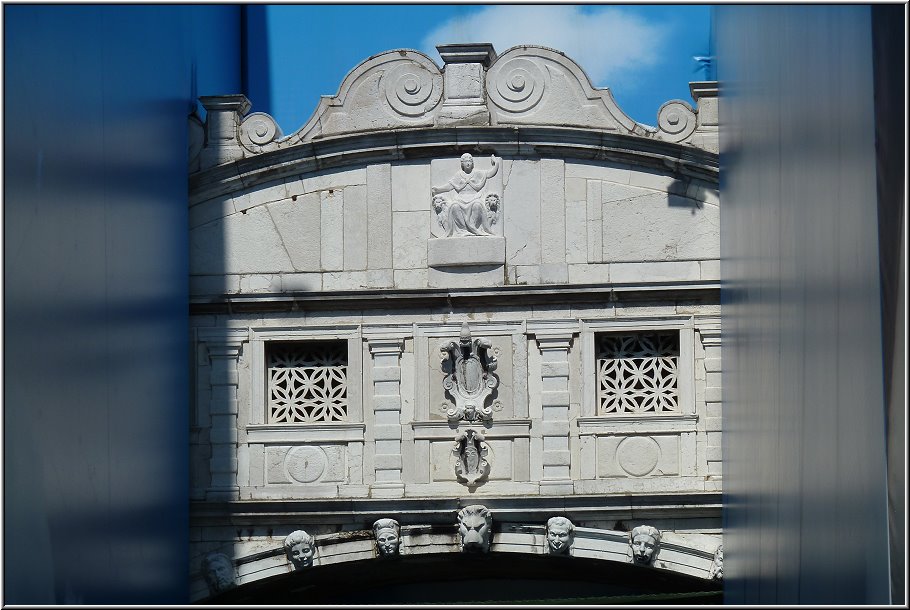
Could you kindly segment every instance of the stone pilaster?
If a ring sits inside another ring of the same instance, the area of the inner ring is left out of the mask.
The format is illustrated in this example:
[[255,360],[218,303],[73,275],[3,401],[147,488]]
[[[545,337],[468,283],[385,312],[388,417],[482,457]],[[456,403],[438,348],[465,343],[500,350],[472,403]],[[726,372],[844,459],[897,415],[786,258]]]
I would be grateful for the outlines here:
[[450,44],[436,46],[444,63],[444,99],[436,120],[439,126],[466,125],[490,125],[490,114],[486,105],[485,82],[486,70],[496,58],[496,53],[490,42],[476,44]]
[[569,381],[569,351],[572,341],[572,334],[536,335],[536,341],[541,353],[541,393],[542,419],[541,423],[543,475],[540,485],[541,494],[549,495],[574,493],[574,487],[571,475],[570,429],[569,418],[570,404]]
[[374,464],[375,472],[375,482],[371,487],[371,497],[404,497],[404,484],[402,480],[401,429],[401,373],[400,360],[403,349],[403,340],[399,338],[377,338],[369,340],[369,348],[372,359],[373,402],[374,419],[373,434],[375,442]]
[[210,362],[210,380],[211,394],[209,412],[211,425],[210,434],[211,453],[210,464],[210,485],[206,492],[206,500],[231,500],[239,498],[237,444],[238,391],[239,377],[238,368],[243,342],[248,340],[247,330],[226,329],[218,331],[210,331],[199,338],[205,342]]
[[251,109],[251,103],[243,94],[236,95],[204,96],[199,98],[207,114],[205,124],[205,143],[200,155],[200,169],[205,169],[244,157],[239,138],[239,126],[243,117]]

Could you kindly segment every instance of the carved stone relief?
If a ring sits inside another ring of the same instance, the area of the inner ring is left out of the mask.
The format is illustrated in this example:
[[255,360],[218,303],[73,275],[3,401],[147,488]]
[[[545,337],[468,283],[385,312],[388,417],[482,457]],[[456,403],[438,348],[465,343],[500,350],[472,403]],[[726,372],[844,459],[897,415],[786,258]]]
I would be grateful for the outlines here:
[[472,339],[468,323],[464,321],[458,342],[449,340],[440,343],[440,351],[449,357],[448,373],[442,383],[455,402],[455,406],[447,411],[447,417],[450,423],[456,423],[463,419],[468,421],[491,420],[493,412],[492,406],[486,405],[487,400],[500,382],[494,372],[497,366],[497,359],[491,352],[492,343],[486,338]]
[[489,552],[492,534],[492,514],[484,505],[470,505],[461,509],[458,514],[458,523],[462,552]]
[[203,560],[203,573],[211,595],[223,592],[235,586],[235,578],[233,565],[231,559],[226,555],[222,553],[209,553]]
[[284,542],[284,549],[289,562],[292,564],[295,570],[303,569],[312,565],[315,554],[315,542],[312,536],[302,530],[296,530],[287,536]]
[[489,448],[482,433],[472,429],[467,429],[456,437],[452,451],[455,464],[454,466],[456,478],[470,486],[486,478],[490,470],[490,465],[487,459]]
[[345,447],[340,445],[305,445],[296,447],[284,446],[265,447],[265,480],[267,484],[303,484],[344,482],[345,478]]
[[473,156],[469,153],[464,153],[460,159],[460,169],[444,183],[431,188],[432,204],[434,219],[431,229],[432,235],[438,238],[476,236],[496,236],[496,225],[501,222],[502,193],[500,188],[489,180],[499,172],[501,161],[490,155],[491,167],[485,170],[477,168]]
[[550,518],[547,522],[546,536],[549,554],[570,555],[570,549],[574,540],[574,525],[569,519],[559,516]]
[[661,538],[661,533],[657,528],[646,525],[641,525],[632,529],[630,533],[630,544],[632,552],[632,562],[641,565],[652,565],[659,551],[659,547]]
[[723,580],[723,544],[719,544],[715,552],[709,573],[709,577],[714,580]]
[[374,522],[372,529],[377,542],[378,553],[380,557],[391,557],[399,554],[401,540],[399,523],[395,520],[390,518],[383,518]]

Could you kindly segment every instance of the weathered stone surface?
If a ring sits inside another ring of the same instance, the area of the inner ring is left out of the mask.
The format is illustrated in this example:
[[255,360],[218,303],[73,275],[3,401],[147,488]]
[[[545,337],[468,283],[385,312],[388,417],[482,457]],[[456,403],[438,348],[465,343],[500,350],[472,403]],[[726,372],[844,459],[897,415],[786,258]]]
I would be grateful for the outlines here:
[[246,214],[238,214],[206,224],[191,231],[191,274],[203,274],[282,272],[290,272],[295,270],[292,266],[286,249],[267,210],[263,207],[250,209]]
[[542,159],[539,165],[540,170],[541,208],[540,214],[541,236],[541,263],[546,264],[564,264],[566,260],[566,196],[564,162],[560,160]]
[[648,190],[602,182],[603,260],[608,262],[677,260],[719,258],[719,216],[717,208],[701,205],[691,199],[658,193]]
[[374,269],[392,268],[392,225],[391,192],[390,182],[391,178],[391,167],[387,164],[367,166],[368,233],[368,268]]
[[269,205],[267,209],[290,258],[295,271],[321,271],[321,201],[318,192],[300,196],[296,200],[288,199]]
[[504,263],[505,253],[505,239],[501,237],[472,236],[468,237],[452,237],[426,240],[427,256],[423,263],[433,267],[455,267],[469,265],[500,265]]
[[503,222],[506,241],[506,257],[509,265],[524,265],[539,264],[541,260],[540,195],[540,177],[538,161],[530,160],[517,160],[503,164],[504,199],[503,208],[504,218]]

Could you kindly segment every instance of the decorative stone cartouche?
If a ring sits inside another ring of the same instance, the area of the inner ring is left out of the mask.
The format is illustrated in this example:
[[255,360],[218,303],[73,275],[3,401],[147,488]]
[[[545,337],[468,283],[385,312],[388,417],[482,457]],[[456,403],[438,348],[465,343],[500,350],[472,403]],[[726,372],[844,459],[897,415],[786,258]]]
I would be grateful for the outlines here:
[[497,358],[491,354],[492,343],[486,338],[472,339],[468,323],[464,322],[461,329],[459,341],[444,341],[440,346],[440,351],[448,355],[452,372],[443,379],[443,386],[455,399],[455,406],[447,411],[447,417],[450,423],[456,423],[463,419],[469,421],[492,420],[492,408],[484,403],[499,384],[499,378],[493,373],[497,366]]

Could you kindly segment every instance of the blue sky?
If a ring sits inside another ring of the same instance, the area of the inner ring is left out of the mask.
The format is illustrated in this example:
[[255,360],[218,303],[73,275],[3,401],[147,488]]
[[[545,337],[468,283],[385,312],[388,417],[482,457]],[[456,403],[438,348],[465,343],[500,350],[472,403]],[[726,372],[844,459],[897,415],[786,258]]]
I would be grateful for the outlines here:
[[267,42],[258,61],[251,62],[249,78],[252,110],[272,114],[286,135],[295,132],[310,118],[321,95],[335,95],[345,75],[367,57],[390,49],[405,48],[421,50],[442,65],[434,45],[453,42],[492,42],[498,53],[518,44],[538,44],[558,49],[582,65],[595,87],[609,87],[621,109],[641,124],[655,125],[658,108],[671,98],[692,102],[687,82],[705,78],[692,56],[709,54],[710,7],[694,5],[405,5],[253,5],[251,20],[258,20],[259,36],[250,36],[251,47],[262,33]]

